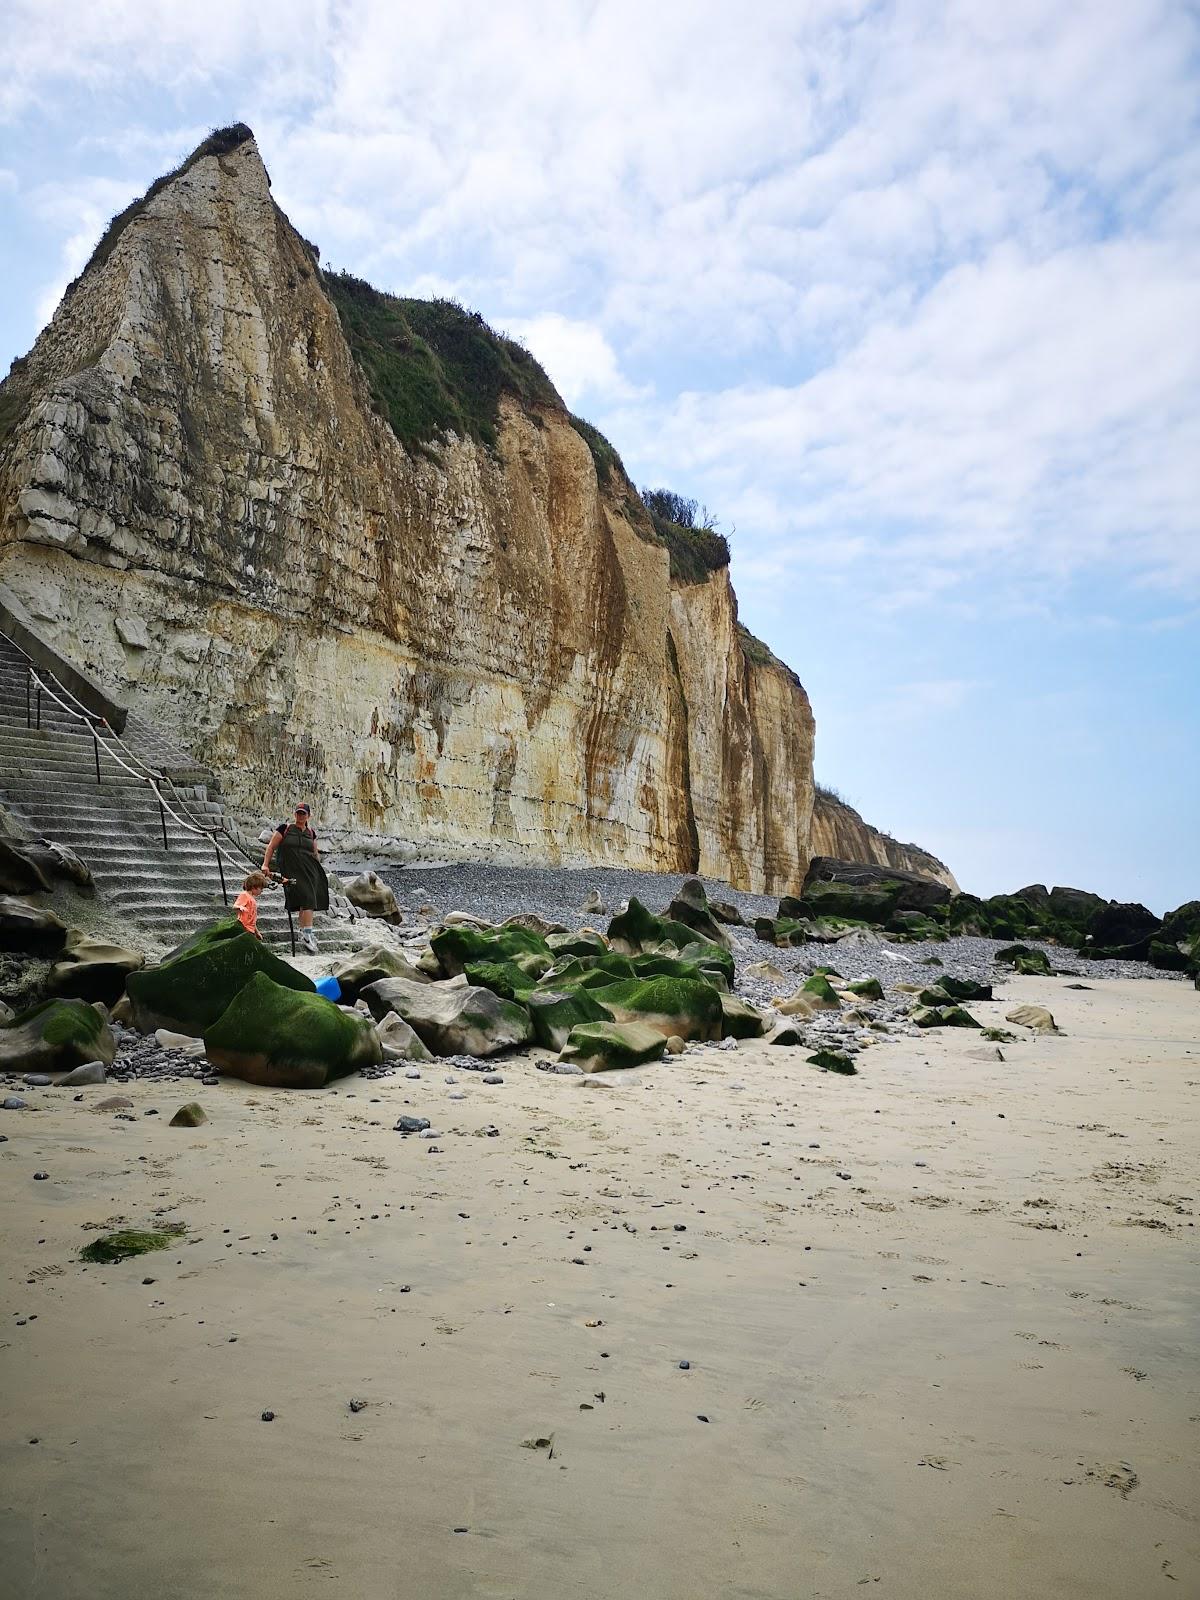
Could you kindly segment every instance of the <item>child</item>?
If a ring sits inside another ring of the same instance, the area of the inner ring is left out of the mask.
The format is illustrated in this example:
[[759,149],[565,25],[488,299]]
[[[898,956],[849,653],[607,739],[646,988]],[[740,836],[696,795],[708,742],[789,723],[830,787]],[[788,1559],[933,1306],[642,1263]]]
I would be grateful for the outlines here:
[[244,881],[242,892],[236,896],[235,905],[239,920],[245,929],[261,940],[257,927],[258,894],[271,882],[268,875],[262,871],[256,870],[249,873]]

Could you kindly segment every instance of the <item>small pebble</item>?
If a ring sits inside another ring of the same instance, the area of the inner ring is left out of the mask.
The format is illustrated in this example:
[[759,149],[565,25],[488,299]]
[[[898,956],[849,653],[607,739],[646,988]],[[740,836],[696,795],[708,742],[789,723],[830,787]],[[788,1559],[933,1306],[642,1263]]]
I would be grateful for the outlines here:
[[43,1181],[48,1180],[49,1176],[48,1172],[42,1171],[38,1171],[33,1174],[34,1181]]
[[268,1410],[264,1410],[261,1414],[261,1420],[264,1422],[272,1422],[275,1418],[275,1412]]
[[504,1078],[500,1073],[486,1073],[482,1077],[482,1083],[493,1085],[503,1084]]
[[690,1370],[690,1361],[685,1359],[679,1361],[678,1366],[679,1370]]

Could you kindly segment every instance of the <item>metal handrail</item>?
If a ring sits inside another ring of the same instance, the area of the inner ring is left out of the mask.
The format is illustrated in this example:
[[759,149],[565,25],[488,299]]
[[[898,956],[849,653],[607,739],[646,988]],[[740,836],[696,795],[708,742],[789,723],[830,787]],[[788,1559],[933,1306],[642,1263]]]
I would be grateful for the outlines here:
[[[41,696],[43,689],[67,715],[86,724],[93,740],[97,785],[101,786],[100,749],[134,780],[149,786],[158,801],[164,851],[169,849],[166,820],[167,816],[187,832],[205,838],[213,847],[225,906],[230,905],[224,869],[225,861],[242,873],[247,863],[257,867],[257,857],[232,835],[223,823],[206,827],[193,817],[180,815],[164,796],[159,784],[167,785],[182,809],[186,808],[173,779],[159,771],[122,743],[127,753],[141,771],[130,765],[99,730],[103,729],[114,739],[120,739],[104,717],[92,712],[64,685],[55,680],[58,689],[44,681],[21,646],[0,630],[0,636],[26,660],[26,705],[27,727],[41,729]],[[218,844],[218,835],[224,836],[240,853],[243,859],[239,860]],[[292,954],[295,955],[295,932],[290,909],[287,913]],[[36,684],[36,719],[31,689]]]

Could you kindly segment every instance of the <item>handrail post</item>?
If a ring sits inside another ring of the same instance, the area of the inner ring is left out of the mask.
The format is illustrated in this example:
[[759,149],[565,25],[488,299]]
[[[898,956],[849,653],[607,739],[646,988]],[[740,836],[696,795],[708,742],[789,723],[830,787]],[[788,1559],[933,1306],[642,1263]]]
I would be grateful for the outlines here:
[[214,850],[216,857],[220,878],[223,900],[226,907],[228,907],[229,902],[220,849],[214,838]]
[[93,728],[94,757],[95,761],[96,779],[98,786],[101,784],[101,778],[98,736]]
[[41,726],[41,695],[42,687],[39,679],[38,684],[36,698],[36,727],[40,732]]
[[25,701],[27,728],[32,728],[31,680],[32,678],[32,668],[27,668],[25,684]]
[[163,846],[164,850],[169,849],[165,817],[165,808],[161,796],[158,796],[158,800],[160,813],[160,820],[162,832]]

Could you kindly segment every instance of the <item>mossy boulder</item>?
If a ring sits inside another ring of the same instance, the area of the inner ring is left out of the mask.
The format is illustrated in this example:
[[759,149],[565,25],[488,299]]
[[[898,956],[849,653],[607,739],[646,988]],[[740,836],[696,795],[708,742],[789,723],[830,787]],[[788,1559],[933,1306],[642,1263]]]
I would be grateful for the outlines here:
[[950,999],[959,1002],[970,1002],[989,1001],[993,998],[992,985],[983,984],[971,979],[963,979],[946,973],[936,980],[933,987]]
[[797,996],[806,998],[818,1009],[840,1009],[841,1003],[835,991],[824,973],[815,972],[802,984]]
[[723,967],[717,963],[702,965],[699,961],[686,960],[679,956],[657,955],[641,955],[629,959],[634,968],[634,975],[643,978],[659,976],[674,977],[707,982],[721,990],[728,990],[729,984]]
[[49,975],[46,988],[51,995],[114,1004],[125,991],[128,976],[145,965],[143,953],[83,933],[76,929],[71,929],[60,959]]
[[817,1067],[821,1070],[842,1075],[857,1075],[857,1069],[852,1059],[843,1052],[827,1049],[821,1049],[806,1059],[808,1063]]
[[126,983],[135,1026],[145,1034],[160,1028],[199,1037],[222,1017],[238,993],[256,975],[261,974],[278,986],[304,994],[316,993],[312,981],[273,952],[261,941],[245,931],[236,919],[226,919],[205,928],[168,955],[159,965],[129,974]]
[[1194,964],[1184,944],[1171,944],[1155,938],[1150,944],[1149,957],[1150,964],[1158,970],[1185,973],[1191,973]]
[[981,1026],[964,1008],[953,1005],[937,1005],[933,1006],[919,1005],[910,1015],[913,1022],[922,1029],[928,1029],[944,1027],[957,1027],[977,1029]]
[[613,1020],[612,1013],[596,1000],[592,991],[585,988],[578,988],[572,991],[536,990],[529,994],[526,1002],[536,1042],[546,1048],[561,1051],[565,1046],[574,1028],[585,1023]]
[[994,960],[1011,966],[1017,975],[1054,976],[1054,971],[1044,951],[1021,944],[1015,944],[996,951]]
[[1155,937],[1159,937],[1163,922],[1142,904],[1114,902],[1099,908],[1088,921],[1087,932],[1091,942],[1087,953],[1094,958],[1144,960],[1148,958],[1150,944]]
[[559,1057],[561,1062],[577,1066],[587,1073],[634,1067],[662,1059],[665,1037],[659,1029],[641,1022],[607,1022],[597,1021],[578,1025],[572,1031]]
[[399,952],[380,945],[372,945],[356,952],[333,967],[332,974],[338,981],[343,999],[348,1004],[353,1005],[364,986],[386,977],[404,977],[423,982],[430,979]]
[[506,999],[523,1003],[536,981],[513,961],[469,962],[463,972],[469,984],[488,989]]
[[879,926],[887,923],[899,908],[901,885],[892,879],[876,883],[860,884],[826,881],[806,882],[800,901],[781,902],[780,915],[786,915],[784,904],[795,915],[812,918],[834,917]]
[[440,1056],[462,1054],[485,1058],[506,1049],[530,1043],[534,1032],[529,1012],[522,1006],[483,987],[461,982],[420,984],[401,978],[382,980],[365,988],[362,995],[377,1021],[394,1011],[412,1027],[431,1051]]
[[318,1088],[347,1074],[382,1062],[382,1044],[371,1021],[316,994],[279,985],[259,970],[243,985],[219,1019],[204,1030],[206,1059],[222,1073],[264,1086],[304,1089]]
[[[682,925],[692,930],[693,940],[697,937],[705,943],[728,949],[731,943],[730,937],[710,909],[702,886],[695,880],[690,881],[699,892],[698,896],[682,893],[671,901],[667,909],[667,920]],[[684,889],[688,889],[690,885],[685,884]]]
[[544,936],[525,928],[517,927],[486,930],[464,925],[442,927],[430,940],[432,949],[444,972],[449,976],[458,976],[471,963],[491,963],[515,960],[519,956],[534,954],[553,957]]
[[874,976],[849,982],[846,986],[849,992],[862,999],[875,1000],[882,1000],[884,996],[883,985]]
[[540,987],[558,990],[579,987],[598,987],[615,981],[637,977],[637,972],[630,957],[607,952],[601,956],[572,957],[555,964],[539,981]]
[[92,1005],[77,999],[50,999],[42,1002],[0,1023],[0,1070],[43,1073],[68,1072],[83,1064],[98,1061],[107,1066],[113,1061],[116,1049],[115,1038],[109,1025]]
[[721,992],[719,996],[722,1016],[722,1037],[739,1039],[764,1037],[770,1025],[763,1013],[736,995]]
[[607,937],[610,948],[617,953],[629,955],[641,953],[646,947],[655,947],[664,942],[664,922],[653,913],[636,897],[632,897],[625,910],[617,914],[610,920]]
[[606,1008],[618,1022],[641,1022],[656,1029],[664,1038],[676,1036],[686,1040],[715,1040],[722,1036],[722,1009],[720,993],[708,983],[665,976],[621,981],[592,991],[593,998]]
[[888,933],[899,942],[923,942],[931,940],[945,940],[949,937],[946,928],[925,913],[909,910],[898,910],[890,917],[885,926]]
[[728,986],[732,989],[735,973],[734,958],[730,952],[722,947],[702,942],[691,942],[678,947],[678,959],[683,965],[692,964],[707,975],[720,973]]

